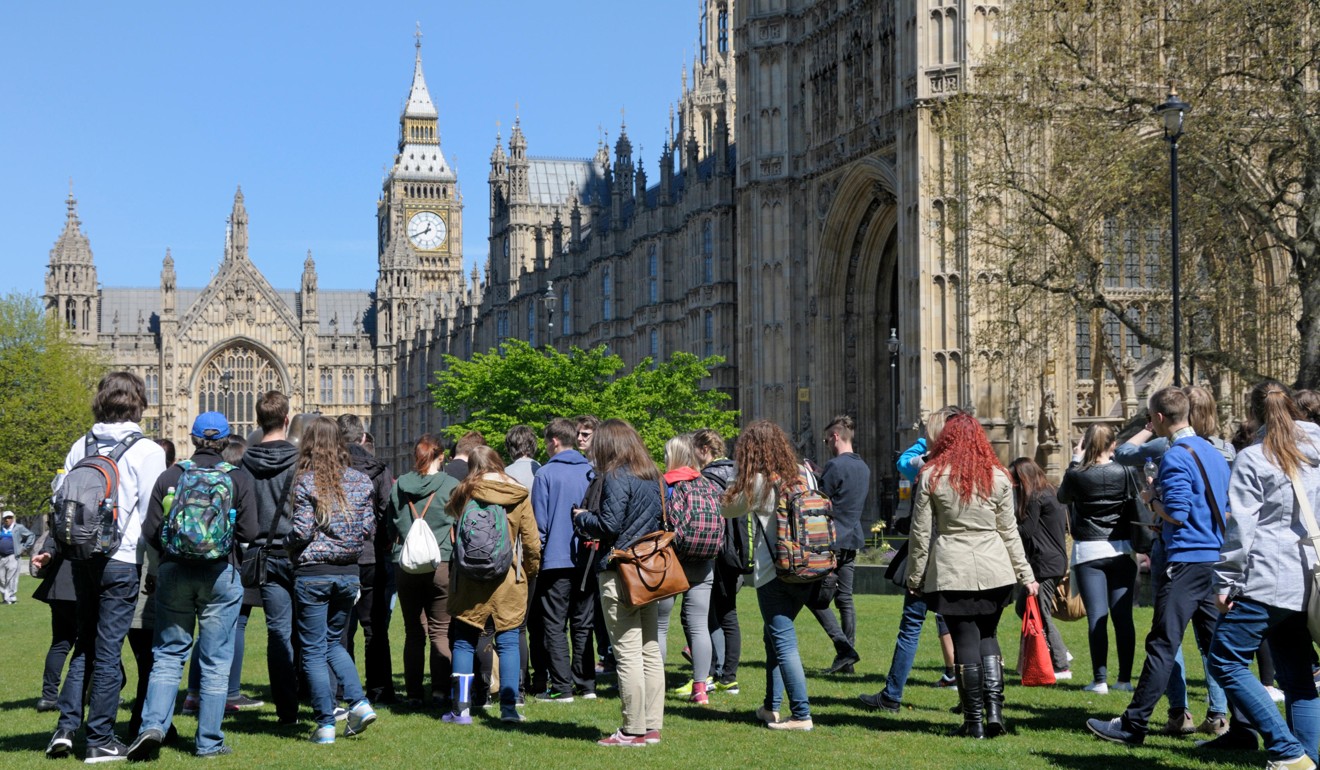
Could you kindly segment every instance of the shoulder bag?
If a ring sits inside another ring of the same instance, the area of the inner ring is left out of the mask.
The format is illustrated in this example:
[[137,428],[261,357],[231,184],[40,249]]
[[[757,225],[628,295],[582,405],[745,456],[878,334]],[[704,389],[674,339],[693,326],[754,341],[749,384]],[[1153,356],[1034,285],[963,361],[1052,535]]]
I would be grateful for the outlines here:
[[271,539],[275,534],[288,506],[288,500],[294,480],[291,476],[284,494],[284,499],[280,502],[273,520],[263,539],[263,545],[256,548],[249,547],[245,549],[240,567],[240,581],[245,588],[258,589],[266,584],[268,577],[268,564],[269,552],[272,548]]
[[[1053,610],[1050,617],[1057,620],[1068,622],[1084,619],[1086,615],[1086,608],[1081,596],[1072,590],[1071,576],[1074,570],[1070,565],[1068,570],[1055,586],[1053,599]],[[1065,518],[1066,527],[1065,542],[1066,558],[1071,562],[1073,546],[1073,542],[1071,534],[1071,514]]]
[[672,543],[674,535],[666,515],[665,490],[661,483],[660,492],[662,509],[661,530],[646,534],[626,548],[612,550],[610,560],[617,570],[624,592],[623,599],[629,606],[642,607],[659,600],[685,592],[690,586]]

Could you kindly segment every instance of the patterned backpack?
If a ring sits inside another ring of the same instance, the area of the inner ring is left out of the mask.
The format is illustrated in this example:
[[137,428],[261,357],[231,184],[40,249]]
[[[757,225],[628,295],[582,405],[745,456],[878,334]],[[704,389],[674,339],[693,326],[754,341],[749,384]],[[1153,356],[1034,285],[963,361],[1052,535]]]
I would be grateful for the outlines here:
[[777,488],[776,525],[777,539],[774,550],[774,563],[778,577],[788,583],[810,583],[824,578],[838,568],[835,547],[836,538],[831,501],[817,489],[812,473],[803,470],[798,478]]
[[677,482],[673,487],[666,513],[675,533],[673,543],[676,553],[682,560],[693,561],[714,559],[719,554],[724,538],[724,522],[720,510],[721,488],[708,478],[699,476],[690,480]]
[[454,545],[453,559],[459,573],[476,581],[494,581],[503,580],[513,563],[513,548],[510,535],[506,510],[498,504],[484,505],[474,499],[469,499],[453,529]]
[[173,492],[173,500],[163,522],[160,538],[165,553],[173,558],[192,561],[212,561],[227,558],[233,550],[236,512],[233,507],[234,485],[229,473],[236,467],[224,461],[212,467],[199,467],[189,459],[178,463],[182,471]]

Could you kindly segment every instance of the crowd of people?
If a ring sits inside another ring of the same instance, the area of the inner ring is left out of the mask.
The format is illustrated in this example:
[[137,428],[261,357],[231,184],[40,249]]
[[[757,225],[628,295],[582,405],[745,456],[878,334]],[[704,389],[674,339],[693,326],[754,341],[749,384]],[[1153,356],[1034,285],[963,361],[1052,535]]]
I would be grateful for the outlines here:
[[[665,660],[671,613],[680,606],[686,683],[672,694],[705,706],[716,693],[737,694],[741,644],[736,597],[750,582],[763,622],[766,684],[755,717],[773,731],[808,731],[814,727],[795,620],[808,607],[835,647],[832,673],[850,674],[859,662],[852,590],[871,469],[852,450],[855,426],[846,415],[831,420],[822,437],[833,458],[821,468],[801,459],[781,426],[761,419],[745,425],[732,449],[711,429],[668,440],[662,469],[628,421],[585,416],[553,419],[541,430],[546,460],[538,463],[538,434],[522,424],[503,436],[509,463],[476,432],[451,443],[428,434],[415,440],[412,469],[399,476],[374,456],[370,435],[358,416],[291,415],[287,397],[274,390],[257,398],[258,433],[244,441],[216,411],[195,416],[190,458],[176,462],[171,442],[142,440],[145,386],[134,374],[116,371],[102,379],[93,403],[96,424],[71,449],[55,482],[52,514],[31,565],[42,581],[35,597],[51,605],[52,637],[38,710],[60,712],[46,755],[68,756],[79,728],[85,729],[87,762],[150,758],[177,736],[172,724],[185,664],[192,659],[182,710],[197,714],[196,754],[225,755],[224,713],[264,705],[242,694],[243,638],[251,608],[264,609],[271,697],[279,726],[300,725],[300,705],[310,705],[316,744],[362,733],[377,719],[376,704],[435,710],[450,725],[472,725],[474,710],[490,707],[506,723],[523,723],[525,697],[552,704],[597,698],[597,677],[614,672],[622,724],[600,746],[659,744],[664,726]],[[1104,740],[1140,746],[1160,699],[1169,700],[1165,734],[1205,733],[1210,748],[1265,745],[1272,767],[1314,768],[1320,723],[1307,611],[1315,553],[1313,508],[1320,503],[1320,398],[1267,380],[1251,392],[1250,419],[1231,444],[1220,440],[1214,398],[1201,387],[1165,388],[1150,397],[1148,426],[1120,445],[1112,425],[1089,425],[1058,487],[1032,458],[1001,464],[976,417],[954,406],[930,414],[923,437],[899,457],[897,471],[914,484],[907,539],[887,573],[906,593],[884,689],[860,698],[868,708],[898,712],[927,613],[935,614],[947,671],[939,683],[956,686],[963,738],[991,738],[1005,733],[1005,665],[997,634],[1005,607],[1038,605],[1055,680],[1070,680],[1072,660],[1052,617],[1074,589],[1085,609],[1091,673],[1085,692],[1131,692],[1131,703],[1119,718],[1087,720],[1086,728]],[[686,589],[657,601],[634,599],[618,555],[658,530],[670,530]],[[823,500],[829,524],[827,577],[791,564],[797,530],[786,525],[807,496]],[[1210,703],[1199,725],[1189,709],[1181,647],[1189,623],[1204,661]],[[108,464],[116,477],[92,508],[116,510],[88,533],[72,514],[90,468]],[[1133,608],[1139,564],[1149,562],[1155,611],[1136,682]],[[125,638],[133,649],[139,684],[126,746],[114,732]],[[403,693],[395,693],[388,628],[395,597],[403,619]],[[32,538],[4,512],[0,559],[13,558]],[[1112,623],[1118,670],[1109,681],[1109,627]],[[362,679],[354,643],[361,630]]]

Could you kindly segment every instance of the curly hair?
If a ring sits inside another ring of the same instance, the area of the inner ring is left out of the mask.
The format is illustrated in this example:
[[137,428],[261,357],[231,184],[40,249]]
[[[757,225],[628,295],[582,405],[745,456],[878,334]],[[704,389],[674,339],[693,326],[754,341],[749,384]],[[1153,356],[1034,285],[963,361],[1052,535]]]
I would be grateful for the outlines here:
[[798,475],[798,462],[796,454],[784,430],[777,424],[767,420],[756,420],[747,426],[739,437],[735,446],[734,459],[736,474],[735,480],[725,495],[725,501],[730,501],[749,491],[756,475],[761,474],[769,481],[795,479]]
[[317,524],[321,527],[328,526],[333,509],[346,510],[347,500],[341,481],[346,470],[350,465],[350,459],[346,444],[335,420],[325,416],[318,416],[308,424],[302,434],[297,469],[298,474],[310,472],[313,476],[316,494],[315,507]]
[[936,475],[947,471],[949,483],[961,501],[966,502],[974,495],[987,499],[993,490],[995,468],[1002,470],[1002,466],[979,422],[969,414],[957,414],[948,417],[927,463],[923,467],[920,473]]

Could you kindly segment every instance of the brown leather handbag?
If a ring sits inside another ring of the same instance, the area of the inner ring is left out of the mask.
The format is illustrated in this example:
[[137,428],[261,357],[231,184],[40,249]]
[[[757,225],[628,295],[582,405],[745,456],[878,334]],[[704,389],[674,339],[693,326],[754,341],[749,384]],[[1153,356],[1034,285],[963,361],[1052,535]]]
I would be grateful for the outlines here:
[[662,482],[660,488],[662,507],[661,525],[664,529],[646,534],[625,549],[612,549],[610,560],[617,570],[624,592],[623,599],[632,607],[642,607],[659,600],[685,592],[690,586],[672,543],[675,534],[669,527],[665,489]]

